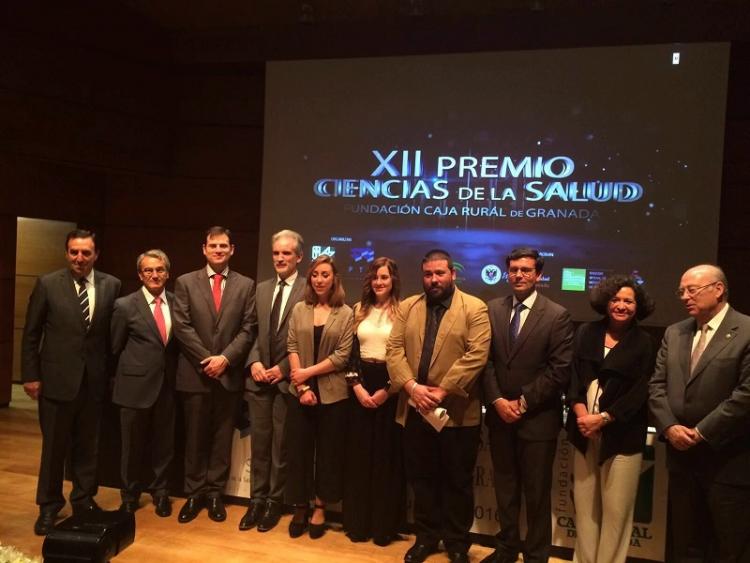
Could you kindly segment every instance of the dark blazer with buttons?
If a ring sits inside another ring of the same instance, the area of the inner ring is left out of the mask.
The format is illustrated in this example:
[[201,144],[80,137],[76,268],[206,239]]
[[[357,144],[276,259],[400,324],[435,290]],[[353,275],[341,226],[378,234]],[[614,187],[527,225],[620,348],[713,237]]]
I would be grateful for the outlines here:
[[[112,352],[117,359],[117,364],[113,394],[113,402],[124,407],[141,409],[150,408],[155,402],[163,385],[167,385],[172,390],[175,386],[175,376],[179,347],[172,329],[165,347],[149,304],[142,290],[138,290],[115,301],[111,327]],[[172,320],[174,323],[174,294],[167,292],[166,299]]]
[[[277,284],[277,276],[257,284],[256,300],[258,323],[258,335],[251,349],[247,363],[248,367],[255,362],[261,362],[267,369],[273,367],[270,356],[270,318],[274,291]],[[289,389],[289,363],[287,353],[287,339],[291,312],[295,304],[303,299],[306,280],[304,276],[298,274],[291,289],[283,311],[281,311],[276,339],[273,344],[275,357],[284,357],[278,364],[284,378],[277,385],[280,391],[287,393]],[[247,377],[246,382],[246,390],[256,392],[261,389],[252,377]]]
[[599,412],[608,412],[614,420],[602,428],[599,464],[617,454],[634,454],[643,451],[647,426],[648,382],[654,366],[655,347],[650,335],[633,323],[614,348],[604,358],[604,345],[608,319],[596,322],[583,324],[578,329],[575,336],[572,368],[568,399],[571,409],[568,415],[567,426],[568,438],[579,451],[585,453],[589,441],[579,432],[573,407],[576,403],[587,404],[587,390],[592,381],[597,380],[602,391],[599,403]]
[[121,284],[116,277],[94,270],[95,304],[90,326],[87,331],[83,318],[73,278],[70,269],[66,268],[43,276],[38,279],[30,297],[23,336],[21,354],[22,382],[42,381],[42,395],[50,399],[69,402],[76,397],[85,372],[88,383],[97,396],[103,397],[107,387],[110,323],[114,301],[119,293]]
[[230,364],[218,380],[226,390],[235,392],[243,390],[246,359],[256,336],[257,326],[255,302],[255,285],[253,280],[229,269],[222,297],[220,312],[216,312],[209,278],[205,266],[199,270],[182,275],[177,280],[175,286],[175,303],[173,320],[173,329],[181,350],[178,360],[176,379],[177,390],[187,392],[210,392],[210,378],[204,374],[200,362],[208,356],[224,355]]
[[676,424],[697,428],[706,440],[685,451],[678,451],[667,444],[667,464],[670,471],[689,471],[703,473],[716,482],[745,487],[750,486],[750,318],[730,308],[702,355],[691,375],[689,366],[693,339],[696,329],[696,321],[691,318],[667,327],[657,357],[655,370],[651,379],[649,404],[657,430],[661,434],[670,426]]
[[528,405],[528,411],[513,426],[519,437],[528,440],[556,440],[562,425],[562,407],[561,394],[568,389],[572,356],[573,326],[568,311],[539,293],[513,345],[509,342],[509,328],[513,302],[512,295],[491,300],[488,304],[492,333],[490,360],[483,376],[483,384],[486,404],[493,410],[487,417],[488,423],[506,425],[490,406],[499,396],[513,401],[523,395]]

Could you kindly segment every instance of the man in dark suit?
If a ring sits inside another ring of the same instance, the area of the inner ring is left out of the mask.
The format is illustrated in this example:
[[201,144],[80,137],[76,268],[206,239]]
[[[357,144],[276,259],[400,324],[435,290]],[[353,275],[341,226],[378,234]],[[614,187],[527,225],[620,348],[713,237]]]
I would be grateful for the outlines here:
[[107,388],[107,362],[109,346],[110,322],[113,304],[120,290],[120,280],[93,269],[99,254],[94,233],[84,230],[73,230],[66,237],[66,257],[69,267],[38,278],[30,298],[22,342],[22,379],[26,393],[39,402],[39,414],[42,437],[42,451],[36,501],[41,510],[34,527],[35,534],[46,535],[54,525],[57,515],[65,504],[62,492],[63,470],[69,445],[73,487],[70,498],[74,514],[99,509],[94,500],[97,490],[97,464],[99,424],[104,395]]
[[[451,257],[447,252],[437,249],[427,253],[422,263],[423,294],[411,296],[400,304],[387,345],[386,360],[393,387],[400,390],[396,421],[404,426],[405,461],[407,478],[414,491],[414,514],[416,541],[403,557],[406,563],[420,563],[437,550],[438,542],[442,539],[452,563],[468,563],[469,533],[473,520],[473,473],[479,445],[481,417],[478,378],[486,362],[489,349],[490,329],[485,303],[455,288],[456,274]],[[436,407],[444,408],[449,418],[444,428],[437,430],[421,415],[435,412]]]
[[207,231],[203,251],[207,263],[206,267],[178,277],[175,287],[174,330],[181,349],[177,365],[176,386],[182,397],[185,423],[185,491],[189,495],[178,516],[179,523],[191,522],[206,505],[210,519],[220,522],[226,520],[226,511],[221,496],[227,481],[230,467],[232,438],[235,418],[244,385],[245,362],[256,335],[255,285],[253,280],[229,269],[229,262],[234,252],[230,230],[216,226]]
[[568,387],[572,357],[573,326],[567,310],[537,292],[536,285],[541,278],[544,262],[538,251],[530,248],[518,248],[505,258],[512,295],[491,300],[488,304],[492,333],[490,360],[483,378],[487,413],[497,506],[501,529],[497,539],[497,549],[483,561],[489,563],[515,562],[521,549],[519,522],[521,491],[525,496],[528,528],[523,547],[524,563],[537,563],[547,561],[551,539],[551,490],[552,470],[557,440],[562,421],[561,393]]
[[175,405],[175,376],[178,348],[177,340],[171,336],[174,296],[164,289],[169,278],[170,262],[164,251],[153,249],[145,252],[137,258],[137,271],[143,285],[139,290],[115,302],[111,327],[113,355],[118,359],[112,401],[120,406],[120,415],[122,442],[121,471],[123,486],[121,491],[122,503],[120,510],[131,513],[139,508],[139,498],[145,487],[141,475],[144,465],[150,466],[154,476],[147,488],[152,494],[157,516],[165,517],[171,515],[167,473],[174,451]]
[[750,317],[739,313],[728,305],[728,281],[720,268],[710,265],[699,265],[687,270],[681,279],[678,294],[691,318],[672,325],[665,332],[650,385],[650,406],[659,435],[667,441],[667,462],[669,473],[670,522],[673,541],[673,561],[697,561],[750,562],[750,520],[747,511],[750,506]]
[[297,267],[303,256],[303,240],[299,234],[290,230],[282,230],[272,236],[272,255],[274,268],[277,275],[258,284],[256,295],[256,302],[258,314],[258,336],[251,350],[248,360],[250,375],[246,381],[246,395],[250,417],[251,449],[251,503],[239,526],[239,530],[248,530],[257,525],[258,532],[266,532],[276,526],[281,515],[286,471],[286,456],[283,441],[287,407],[286,402],[289,398],[289,374],[290,370],[287,351],[288,320],[292,309],[304,296],[305,278],[298,275]]

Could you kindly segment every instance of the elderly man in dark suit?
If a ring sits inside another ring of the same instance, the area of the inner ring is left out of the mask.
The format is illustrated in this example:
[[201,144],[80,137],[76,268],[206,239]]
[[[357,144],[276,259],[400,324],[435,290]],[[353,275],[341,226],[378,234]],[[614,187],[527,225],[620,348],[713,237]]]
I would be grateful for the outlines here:
[[[420,563],[437,550],[438,542],[442,539],[452,563],[468,563],[469,533],[473,519],[473,474],[480,438],[481,408],[478,378],[487,360],[490,332],[486,305],[477,298],[462,292],[455,285],[456,273],[451,256],[443,250],[436,249],[427,253],[422,262],[422,277],[424,293],[407,298],[400,304],[387,345],[386,357],[393,388],[400,391],[396,422],[405,426],[404,437],[406,474],[414,492],[415,544],[405,553],[404,562]],[[437,406],[445,409],[449,420],[440,432],[432,427],[421,415],[434,412]]]
[[286,457],[283,439],[287,408],[286,402],[289,398],[289,376],[290,370],[287,349],[287,337],[290,313],[294,305],[304,297],[305,278],[298,275],[298,267],[303,255],[303,240],[299,234],[290,230],[283,230],[271,236],[272,258],[276,276],[258,284],[256,295],[258,318],[258,336],[251,350],[248,360],[250,375],[246,381],[246,395],[250,417],[251,449],[251,499],[250,506],[240,522],[239,529],[245,531],[257,526],[258,531],[265,532],[276,526],[281,515],[286,473]]
[[217,226],[207,230],[203,251],[207,263],[206,267],[178,277],[175,288],[174,331],[182,349],[177,362],[176,388],[182,395],[185,424],[185,491],[189,495],[178,516],[179,523],[191,522],[206,505],[209,518],[220,523],[227,518],[222,496],[229,474],[233,428],[244,384],[245,363],[256,333],[255,285],[253,280],[229,269],[229,262],[234,252],[230,230]]
[[573,326],[567,310],[537,292],[536,286],[542,275],[544,260],[536,249],[520,248],[512,251],[505,259],[513,295],[491,300],[488,304],[492,333],[490,360],[484,375],[484,387],[487,410],[486,420],[489,430],[497,506],[501,529],[497,539],[497,549],[483,561],[489,563],[515,562],[521,549],[519,522],[521,492],[525,494],[528,529],[522,550],[525,563],[547,562],[551,540],[551,503],[550,496],[553,464],[558,436],[562,422],[561,394],[568,387],[572,357]]
[[94,233],[86,230],[74,230],[67,235],[65,256],[69,267],[38,278],[30,298],[22,342],[22,379],[26,393],[39,402],[39,414],[42,437],[42,451],[36,501],[41,511],[33,529],[37,535],[45,535],[53,528],[57,515],[65,504],[62,492],[63,470],[69,445],[73,487],[70,498],[74,513],[96,510],[98,437],[102,403],[107,387],[107,362],[109,346],[110,322],[113,304],[120,290],[120,280],[94,269],[94,265],[99,256]]
[[750,317],[739,313],[728,304],[728,282],[722,270],[712,265],[698,265],[686,271],[681,279],[678,294],[690,317],[667,328],[657,358],[656,368],[650,383],[650,406],[658,432],[667,442],[667,463],[669,471],[673,560],[681,562],[696,561],[750,562],[750,519],[747,513],[750,502]]
[[144,466],[151,467],[153,478],[147,488],[152,493],[157,515],[163,517],[172,515],[168,489],[167,473],[174,451],[175,405],[175,376],[178,348],[177,340],[172,337],[172,324],[174,295],[164,289],[169,278],[170,260],[162,250],[152,249],[141,254],[137,260],[138,275],[143,285],[139,290],[115,301],[111,327],[113,355],[117,358],[117,364],[113,396],[113,402],[120,406],[120,415],[122,442],[121,471],[123,486],[121,491],[122,503],[120,510],[131,513],[139,508],[139,500],[144,484],[141,476]]

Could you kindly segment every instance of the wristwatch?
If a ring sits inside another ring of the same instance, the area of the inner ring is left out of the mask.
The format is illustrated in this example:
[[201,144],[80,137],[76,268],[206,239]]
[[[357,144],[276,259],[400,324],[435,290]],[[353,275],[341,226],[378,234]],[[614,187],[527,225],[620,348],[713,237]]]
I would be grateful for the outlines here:
[[601,412],[600,415],[604,423],[605,424],[609,424],[611,421],[612,420],[610,416],[607,412]]

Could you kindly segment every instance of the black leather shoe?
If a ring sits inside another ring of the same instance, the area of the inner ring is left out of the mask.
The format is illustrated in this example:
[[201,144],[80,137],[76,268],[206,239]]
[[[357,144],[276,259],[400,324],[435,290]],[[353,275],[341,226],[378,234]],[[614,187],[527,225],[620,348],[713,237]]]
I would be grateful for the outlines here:
[[257,528],[259,532],[266,532],[271,530],[278,524],[282,511],[282,507],[281,503],[273,501],[269,501],[266,506],[266,509],[259,523]]
[[404,557],[405,563],[422,563],[428,556],[437,552],[438,551],[437,547],[438,546],[420,543],[415,543],[406,553]]
[[289,524],[289,534],[290,538],[297,538],[303,535],[307,529],[308,525],[308,511],[306,510],[300,514],[299,508],[296,511]]
[[81,502],[72,503],[73,515],[84,515],[90,513],[101,512],[102,510],[98,505],[93,499],[89,499],[89,500]]
[[245,514],[240,521],[239,526],[239,531],[244,531],[249,530],[258,525],[262,519],[266,509],[266,505],[264,501],[260,500],[261,501],[252,501]]
[[227,514],[223,501],[220,497],[213,497],[208,500],[208,515],[210,519],[216,522],[222,522],[226,520]]
[[187,523],[196,518],[205,505],[205,499],[202,497],[192,497],[187,499],[187,500],[181,509],[178,516],[178,521],[181,523]]
[[129,513],[133,513],[139,509],[139,505],[138,501],[123,501],[120,507],[119,506],[119,511]]
[[155,512],[157,516],[162,517],[167,517],[171,516],[172,512],[172,504],[170,499],[168,495],[158,495],[153,498],[153,502],[155,507]]
[[57,517],[57,511],[42,510],[34,524],[34,532],[36,535],[43,536],[47,535],[53,528]]
[[450,563],[469,563],[469,558],[467,553],[463,552],[448,552],[448,558]]

